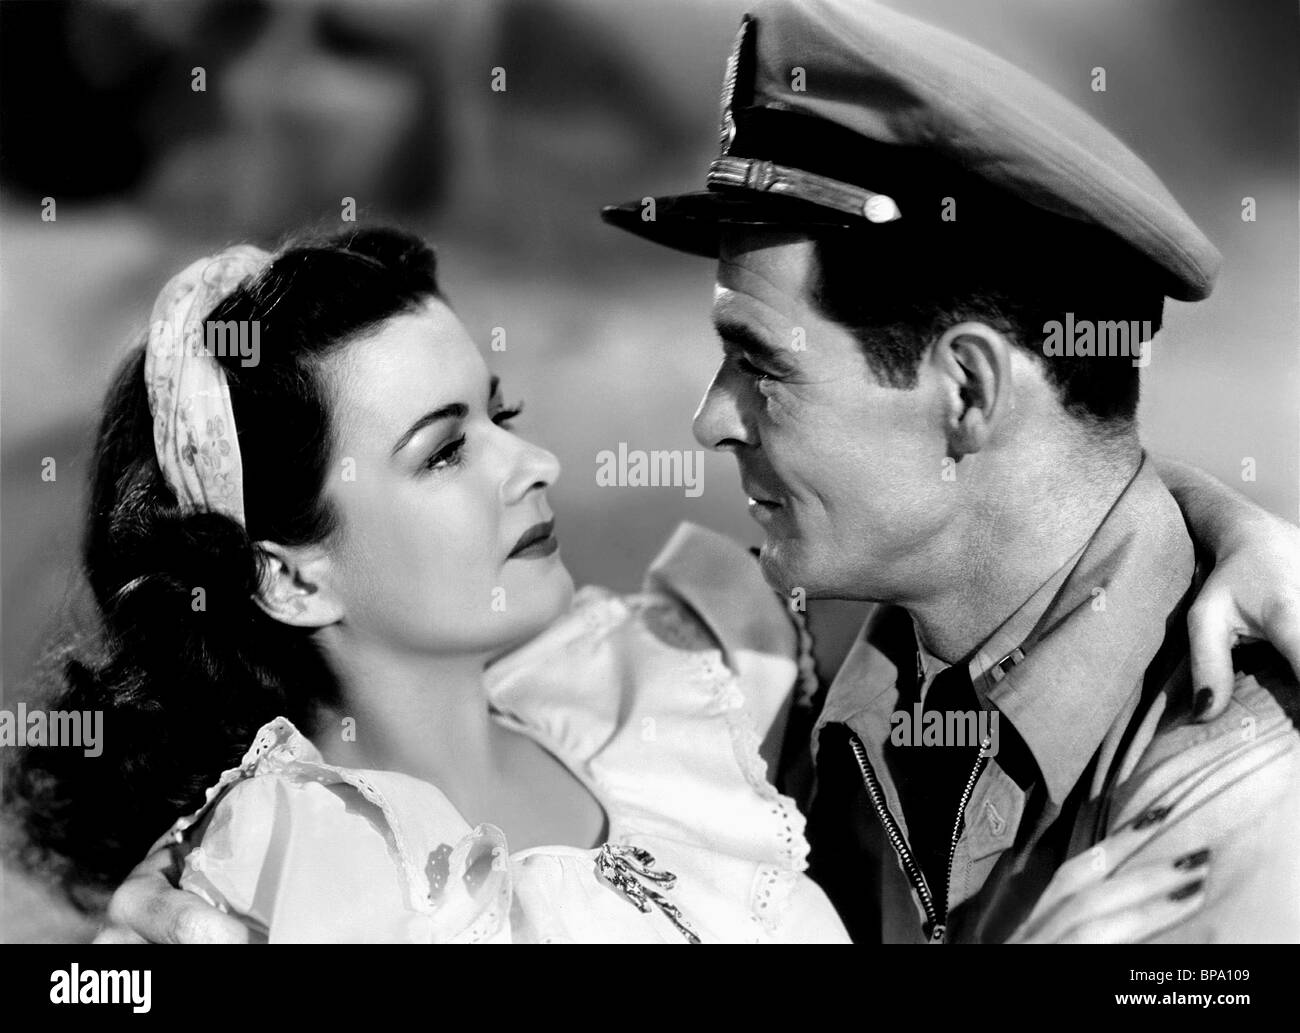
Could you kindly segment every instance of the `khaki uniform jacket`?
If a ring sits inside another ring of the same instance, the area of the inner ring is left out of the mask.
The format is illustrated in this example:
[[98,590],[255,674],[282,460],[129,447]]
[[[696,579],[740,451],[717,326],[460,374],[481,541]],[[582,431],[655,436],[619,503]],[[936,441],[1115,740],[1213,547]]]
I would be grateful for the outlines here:
[[856,941],[874,942],[1002,942],[1058,890],[1052,879],[1067,862],[1110,867],[1108,878],[1147,863],[1167,862],[1209,846],[1205,905],[1194,918],[1159,935],[1166,941],[1300,941],[1300,735],[1269,689],[1294,701],[1296,688],[1280,659],[1270,649],[1243,654],[1229,710],[1209,725],[1192,721],[1185,618],[1195,576],[1195,556],[1180,510],[1146,461],[1083,550],[992,637],[970,665],[981,707],[997,710],[1001,731],[1000,750],[984,763],[955,830],[949,886],[928,887],[907,862],[909,835],[887,749],[892,715],[916,669],[917,646],[910,618],[898,609],[882,608],[869,620],[816,715],[809,752],[788,746],[782,787],[797,797],[809,817],[810,873],[826,890]]

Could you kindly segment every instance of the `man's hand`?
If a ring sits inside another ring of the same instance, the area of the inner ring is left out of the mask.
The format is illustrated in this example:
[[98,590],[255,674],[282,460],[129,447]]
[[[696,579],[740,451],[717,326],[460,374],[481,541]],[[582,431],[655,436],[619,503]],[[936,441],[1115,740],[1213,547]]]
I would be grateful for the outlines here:
[[1190,609],[1189,622],[1192,676],[1196,693],[1196,714],[1202,722],[1216,717],[1228,706],[1234,681],[1231,651],[1236,644],[1262,638],[1279,651],[1300,678],[1300,529],[1258,507],[1195,468],[1166,459],[1158,459],[1159,474],[1176,497],[1196,541],[1214,556],[1214,567]]
[[238,920],[215,909],[195,895],[176,888],[180,875],[183,856],[174,845],[160,843],[131,873],[113,895],[108,908],[106,925],[95,938],[94,943],[250,943],[249,931]]

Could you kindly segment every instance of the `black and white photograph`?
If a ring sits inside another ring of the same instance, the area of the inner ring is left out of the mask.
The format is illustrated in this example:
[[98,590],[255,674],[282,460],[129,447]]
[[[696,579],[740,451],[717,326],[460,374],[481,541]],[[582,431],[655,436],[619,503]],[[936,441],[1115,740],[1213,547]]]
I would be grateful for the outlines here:
[[[1300,940],[1300,4],[1281,0],[0,0],[0,942],[39,952],[34,1003],[148,1012],[185,970],[170,951],[122,954],[125,944],[1098,944],[1148,947],[1088,983],[1099,1007],[1247,1008],[1266,1001],[1246,949]],[[233,972],[261,967],[242,952],[222,952]]]

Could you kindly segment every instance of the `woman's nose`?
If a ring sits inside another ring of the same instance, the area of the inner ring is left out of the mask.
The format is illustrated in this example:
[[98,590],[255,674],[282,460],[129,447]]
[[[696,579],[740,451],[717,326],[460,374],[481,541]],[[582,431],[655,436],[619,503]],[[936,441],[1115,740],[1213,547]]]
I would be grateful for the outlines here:
[[557,457],[549,450],[514,437],[519,447],[510,475],[503,483],[503,500],[507,503],[518,502],[535,489],[544,489],[554,484],[560,475],[561,465]]

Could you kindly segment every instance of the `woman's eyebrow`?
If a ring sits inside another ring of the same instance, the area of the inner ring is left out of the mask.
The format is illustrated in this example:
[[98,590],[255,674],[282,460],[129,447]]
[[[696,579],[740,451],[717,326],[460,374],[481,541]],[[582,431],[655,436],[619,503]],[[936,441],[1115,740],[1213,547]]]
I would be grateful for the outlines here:
[[463,419],[468,415],[468,407],[465,403],[455,402],[431,411],[427,413],[414,422],[410,428],[401,436],[393,448],[391,454],[395,456],[399,452],[409,443],[413,436],[431,424],[448,418]]

